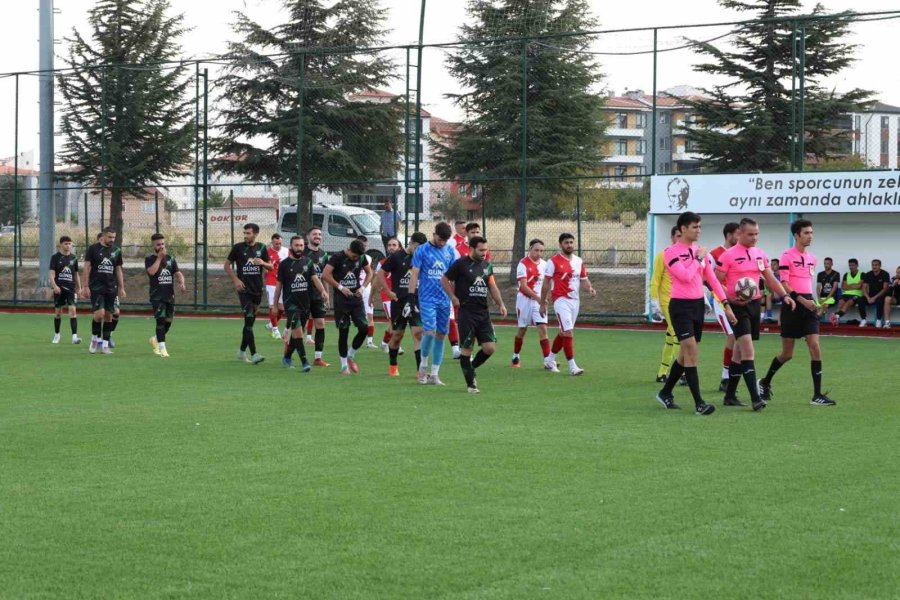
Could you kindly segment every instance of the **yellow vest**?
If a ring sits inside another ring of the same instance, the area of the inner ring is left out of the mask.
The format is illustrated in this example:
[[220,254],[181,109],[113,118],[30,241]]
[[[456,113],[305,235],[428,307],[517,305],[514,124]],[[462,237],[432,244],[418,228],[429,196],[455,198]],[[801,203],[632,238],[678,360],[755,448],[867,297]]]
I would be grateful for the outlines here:
[[[858,271],[855,277],[848,270],[845,274],[845,283],[853,285],[861,283],[862,272]],[[863,295],[862,289],[857,289],[853,290],[842,290],[842,295],[854,297]]]

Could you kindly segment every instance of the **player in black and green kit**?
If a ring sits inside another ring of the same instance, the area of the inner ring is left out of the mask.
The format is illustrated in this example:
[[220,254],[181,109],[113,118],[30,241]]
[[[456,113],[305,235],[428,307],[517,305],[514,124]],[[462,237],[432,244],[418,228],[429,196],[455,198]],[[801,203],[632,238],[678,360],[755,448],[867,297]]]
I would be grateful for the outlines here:
[[[414,337],[416,368],[418,373],[421,361],[421,353],[419,346],[423,333],[421,320],[418,307],[410,296],[409,287],[413,257],[417,248],[428,241],[424,233],[416,232],[411,236],[407,247],[391,254],[382,265],[376,277],[376,288],[386,287],[386,273],[391,277],[388,295],[391,301],[391,325],[392,335],[389,345],[389,376],[399,377],[398,357],[400,345],[408,325]],[[375,294],[378,289],[373,289],[371,293]]]
[[299,236],[293,236],[290,241],[289,255],[279,265],[275,296],[279,313],[286,315],[286,329],[290,331],[290,337],[285,346],[285,352],[282,360],[284,367],[293,368],[292,357],[295,350],[300,357],[303,372],[308,372],[311,368],[308,362],[304,342],[304,331],[310,312],[310,289],[315,288],[321,296],[325,291],[313,262],[304,255],[304,239]]
[[[315,352],[313,366],[328,367],[329,363],[325,362],[323,358],[323,352],[325,337],[325,318],[328,308],[328,292],[320,293],[315,287],[311,287],[309,292],[310,296],[310,311],[311,319],[308,323],[307,332],[307,343],[314,343]],[[320,278],[330,255],[321,247],[322,241],[322,230],[317,227],[311,227],[307,232],[306,246],[303,254],[312,261]],[[315,327],[315,338],[310,337],[312,327]]]
[[62,308],[66,306],[70,319],[70,324],[73,344],[78,344],[82,342],[77,333],[76,298],[76,292],[81,286],[78,263],[78,259],[72,253],[73,242],[69,236],[62,236],[59,241],[60,251],[52,256],[49,267],[49,277],[54,295],[54,336],[52,340],[52,344],[58,344],[60,339],[61,317]]
[[172,323],[175,312],[175,281],[177,281],[179,291],[184,292],[186,288],[184,278],[175,258],[167,253],[164,234],[156,233],[150,237],[154,253],[145,257],[145,267],[149,277],[149,294],[154,313],[156,324],[155,335],[149,339],[155,354],[164,358],[169,358],[166,346],[166,336]]
[[116,233],[112,227],[107,227],[102,231],[99,242],[89,247],[84,256],[84,269],[88,274],[88,286],[81,290],[82,297],[90,298],[94,316],[92,326],[92,339],[89,351],[94,354],[100,346],[103,354],[111,354],[110,343],[111,326],[118,297],[126,297],[121,249],[114,245]]
[[[501,317],[506,317],[507,311],[498,288],[494,280],[492,264],[485,260],[488,250],[487,240],[479,235],[469,239],[469,254],[455,261],[446,272],[441,281],[443,287],[450,298],[454,308],[458,308],[457,326],[459,330],[461,353],[460,362],[469,393],[479,394],[476,378],[476,369],[489,359],[496,349],[496,339],[490,318],[487,299],[489,294],[499,309]],[[473,361],[471,358],[472,350],[476,340],[481,347]]]
[[[271,271],[272,267],[265,244],[255,242],[260,227],[254,223],[247,223],[243,229],[244,241],[233,246],[224,265],[225,272],[231,278],[237,292],[244,318],[241,347],[237,354],[238,359],[253,364],[260,364],[265,358],[257,353],[253,328],[261,301],[264,284],[264,272]],[[246,354],[249,349],[250,357]]]
[[[362,346],[367,335],[368,325],[362,296],[363,292],[360,282],[361,272],[365,271],[365,281],[370,282],[372,278],[372,272],[365,255],[365,246],[358,240],[352,240],[348,249],[333,255],[329,258],[322,275],[323,281],[335,289],[334,316],[339,332],[338,345],[341,362],[341,374],[359,373],[359,369],[354,359],[356,351]],[[357,334],[348,348],[349,329],[352,323],[357,327]]]

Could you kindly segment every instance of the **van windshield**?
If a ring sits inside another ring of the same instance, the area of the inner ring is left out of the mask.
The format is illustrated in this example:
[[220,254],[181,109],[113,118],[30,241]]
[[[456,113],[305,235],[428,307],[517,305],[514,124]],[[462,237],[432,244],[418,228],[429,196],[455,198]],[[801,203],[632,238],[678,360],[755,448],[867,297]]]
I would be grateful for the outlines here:
[[368,213],[361,213],[350,216],[356,225],[363,234],[377,234],[380,230],[380,222],[379,218],[372,214]]

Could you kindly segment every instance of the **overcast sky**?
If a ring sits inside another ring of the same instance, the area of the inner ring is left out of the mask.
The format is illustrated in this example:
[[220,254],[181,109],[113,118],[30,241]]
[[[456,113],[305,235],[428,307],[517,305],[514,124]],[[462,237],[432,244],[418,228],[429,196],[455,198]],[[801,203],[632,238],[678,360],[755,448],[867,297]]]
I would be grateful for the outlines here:
[[[851,42],[859,45],[856,65],[828,83],[841,91],[858,86],[876,91],[882,101],[900,106],[900,70],[896,69],[898,20],[854,24]],[[234,11],[243,11],[265,24],[279,22],[279,0],[172,0],[173,9],[184,13],[192,32],[182,41],[185,57],[213,56],[224,51],[230,37]],[[706,23],[739,20],[747,17],[719,7],[715,0],[692,0],[683,3],[666,0],[633,0],[626,2],[589,0],[602,30]],[[0,35],[0,74],[38,69],[38,0],[6,0]],[[443,97],[457,87],[445,71],[443,50],[426,49],[423,72],[422,103],[434,114],[449,119],[461,119],[461,112]],[[652,90],[652,55],[615,56],[599,55],[608,88],[619,94],[628,89]],[[465,17],[466,0],[429,0],[426,15],[425,39],[430,43],[453,41]],[[701,87],[712,83],[707,77],[692,71],[697,56],[688,49],[659,54],[658,89],[684,84]],[[419,0],[383,0],[390,31],[388,44],[410,44],[417,39]],[[37,82],[35,77],[23,77],[20,84],[19,151],[37,150]],[[68,37],[73,27],[87,32],[86,13],[94,4],[94,0],[56,0],[56,38]],[[602,36],[591,49],[604,53],[638,52],[652,49],[652,32],[632,32]],[[0,79],[0,158],[13,155],[13,79]],[[684,44],[683,38],[709,39],[728,32],[727,26],[659,32],[659,49],[672,48]],[[829,12],[852,9],[860,12],[900,9],[900,0],[820,0]],[[404,81],[399,79],[387,88],[403,94]],[[392,53],[403,71],[404,51]],[[57,45],[60,54],[64,47]]]

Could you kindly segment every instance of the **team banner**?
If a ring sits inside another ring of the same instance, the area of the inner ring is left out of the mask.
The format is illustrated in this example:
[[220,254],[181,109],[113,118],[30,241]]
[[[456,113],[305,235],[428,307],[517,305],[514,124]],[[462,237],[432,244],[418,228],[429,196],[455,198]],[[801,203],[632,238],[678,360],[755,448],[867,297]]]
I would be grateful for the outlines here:
[[651,214],[677,214],[688,210],[700,213],[843,213],[900,212],[900,171],[853,171],[848,172],[760,174],[683,175],[674,174],[651,177]]

